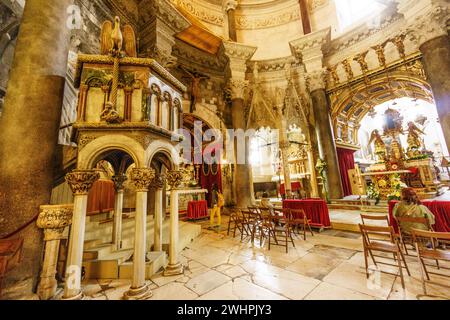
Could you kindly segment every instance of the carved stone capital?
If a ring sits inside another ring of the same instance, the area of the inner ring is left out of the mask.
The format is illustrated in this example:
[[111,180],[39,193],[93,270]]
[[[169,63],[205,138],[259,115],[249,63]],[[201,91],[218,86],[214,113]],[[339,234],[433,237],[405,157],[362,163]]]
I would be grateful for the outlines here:
[[72,223],[73,209],[73,205],[45,205],[40,207],[40,213],[36,223],[39,228],[44,229],[45,237],[46,241],[54,240],[58,240],[63,238],[64,229]]
[[231,97],[231,99],[243,99],[245,94],[245,90],[247,89],[249,85],[249,81],[241,79],[230,79],[229,84],[229,90]]
[[319,70],[312,72],[311,72],[306,75],[309,88],[310,92],[321,89],[325,89],[326,87],[326,81],[328,73],[327,69],[325,68]]
[[154,170],[150,168],[136,168],[132,170],[131,175],[131,179],[135,186],[137,191],[147,192],[152,182],[155,177],[155,170]]
[[324,54],[328,51],[330,45],[331,39],[331,27],[325,29],[306,35],[296,40],[290,42],[291,51],[295,57],[303,62],[308,72],[315,69],[323,67],[323,58]]
[[74,195],[87,195],[93,184],[100,178],[100,174],[94,170],[75,170],[67,174],[65,178],[69,185]]
[[238,5],[238,1],[234,0],[224,0],[223,3],[223,8],[225,12],[228,12],[230,10],[236,10],[236,9]]
[[222,46],[222,51],[225,56],[229,58],[229,67],[232,77],[240,77],[244,78],[247,68],[247,62],[252,58],[256,51],[258,47],[249,46],[234,42],[228,41],[223,41]]
[[172,170],[174,171],[169,171],[166,177],[168,183],[172,190],[177,189],[181,184],[183,180],[183,171],[179,170]]
[[126,175],[115,175],[114,177],[113,175],[112,181],[114,182],[115,190],[119,192],[124,190],[124,184],[127,179],[128,179]]
[[166,177],[163,175],[156,175],[154,179],[152,181],[150,185],[151,190],[152,189],[156,189],[159,190],[163,189],[166,181]]
[[450,18],[450,5],[442,3],[438,5],[433,6],[428,12],[422,15],[415,17],[412,22],[407,29],[407,32],[411,40],[415,41],[419,47],[426,42],[433,39],[437,38],[441,36],[448,35],[447,26],[447,22]]

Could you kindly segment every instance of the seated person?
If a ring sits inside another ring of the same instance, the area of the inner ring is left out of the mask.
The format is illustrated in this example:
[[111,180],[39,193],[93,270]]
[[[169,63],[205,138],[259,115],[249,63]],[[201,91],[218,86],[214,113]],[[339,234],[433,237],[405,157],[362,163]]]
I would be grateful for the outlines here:
[[[430,226],[435,224],[435,218],[428,208],[422,205],[421,204],[414,189],[410,188],[406,188],[402,190],[401,201],[394,206],[393,213],[394,218],[403,217],[407,217],[426,218],[428,221]],[[400,227],[404,233],[409,234],[411,233],[411,229],[416,229],[428,231],[429,229],[427,225],[421,223],[407,222],[403,222]]]

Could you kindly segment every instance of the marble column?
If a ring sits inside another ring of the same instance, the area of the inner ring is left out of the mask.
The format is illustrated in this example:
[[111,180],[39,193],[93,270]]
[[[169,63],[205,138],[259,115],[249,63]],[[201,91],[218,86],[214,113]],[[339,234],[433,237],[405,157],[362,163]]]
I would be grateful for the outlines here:
[[155,190],[155,196],[154,229],[154,240],[153,251],[162,251],[162,241],[163,219],[163,190],[165,183],[165,176],[156,176],[152,183],[151,188]]
[[285,190],[285,194],[287,199],[292,199],[292,189],[290,173],[289,156],[289,149],[290,145],[287,132],[287,122],[285,118],[281,119],[280,132],[280,144],[279,144],[281,155],[283,167],[283,173]]
[[140,168],[138,169],[133,169],[131,173],[131,179],[136,188],[136,201],[135,224],[134,255],[133,253],[133,274],[131,288],[125,293],[123,298],[126,300],[144,300],[151,297],[152,293],[145,281],[146,271],[146,233],[147,211],[147,198],[150,185],[155,176],[155,170],[148,168]]
[[302,25],[304,34],[306,35],[311,33],[312,31],[310,15],[309,10],[309,6],[307,0],[299,0],[299,2],[301,17]]
[[[53,184],[53,163],[58,137],[67,65],[69,38],[67,26],[69,0],[27,0],[21,21],[14,58],[0,122],[0,238],[15,231],[28,222],[39,213],[39,206],[44,203],[49,203]],[[38,278],[42,251],[42,231],[33,224],[18,234],[24,238],[23,260],[19,266],[9,273],[4,283],[5,286],[26,278],[33,278],[35,285]]]
[[312,199],[313,198],[317,198],[319,197],[319,193],[317,177],[315,166],[314,156],[313,151],[311,145],[307,145],[307,150],[308,166],[310,174],[311,194]]
[[448,35],[443,35],[427,41],[420,46],[420,50],[423,55],[423,61],[424,67],[427,77],[432,89],[440,121],[443,131],[448,150],[450,150],[450,77],[450,39]]
[[121,249],[122,243],[122,224],[123,210],[124,188],[124,183],[127,179],[126,175],[118,175],[113,177],[112,181],[113,180],[115,188],[115,200],[114,213],[112,239],[114,250],[117,251]]
[[332,199],[341,199],[343,196],[343,191],[335,140],[332,126],[329,103],[325,89],[325,72],[321,70],[310,74],[310,85],[312,102],[315,120],[315,125],[320,157],[326,162],[327,166],[328,185],[329,197]]
[[45,244],[44,259],[37,292],[41,300],[48,300],[56,294],[57,285],[56,274],[59,252],[60,240],[64,238],[64,232],[67,226],[71,224],[73,212],[73,204],[71,205],[56,205],[40,206],[41,211],[37,221],[37,226],[44,230],[44,238]]
[[224,8],[227,15],[228,26],[229,38],[231,40],[237,42],[236,20],[235,13],[238,3],[236,0],[225,0],[224,3]]
[[[249,154],[250,150],[250,141],[246,137],[245,146],[245,163],[236,163],[234,174],[234,178],[236,193],[236,206],[239,208],[246,208],[253,205],[255,202],[253,180],[252,167],[249,160],[250,156]],[[245,122],[244,92],[248,85],[248,81],[244,80],[238,80],[232,79],[230,82],[232,97],[232,119],[233,127],[236,131],[240,129],[245,131],[247,126]],[[235,149],[235,153],[237,153],[238,148],[236,144]],[[235,154],[236,159],[241,156]]]
[[176,275],[183,274],[184,270],[183,265],[179,262],[178,255],[179,233],[178,188],[182,182],[183,176],[182,171],[176,170],[168,172],[167,177],[167,182],[171,189],[170,192],[170,232],[169,255],[169,263],[164,272],[164,276],[171,276]]
[[72,224],[69,241],[69,246],[66,263],[66,269],[64,293],[63,300],[77,300],[83,297],[81,286],[81,278],[83,251],[85,233],[86,217],[88,194],[93,185],[100,177],[99,173],[93,170],[76,170],[66,175],[66,180],[71,188],[74,195],[74,204]]

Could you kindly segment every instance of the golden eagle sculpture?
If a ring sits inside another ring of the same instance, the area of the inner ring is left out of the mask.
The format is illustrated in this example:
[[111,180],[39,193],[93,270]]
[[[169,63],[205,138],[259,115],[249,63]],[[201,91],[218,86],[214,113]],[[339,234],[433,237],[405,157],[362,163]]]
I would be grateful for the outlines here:
[[131,57],[137,57],[136,38],[135,33],[133,28],[128,24],[124,26],[123,31],[121,28],[120,18],[116,16],[114,22],[114,26],[112,21],[105,21],[102,26],[101,35],[101,55],[107,55],[115,53],[121,53],[124,51],[125,55]]

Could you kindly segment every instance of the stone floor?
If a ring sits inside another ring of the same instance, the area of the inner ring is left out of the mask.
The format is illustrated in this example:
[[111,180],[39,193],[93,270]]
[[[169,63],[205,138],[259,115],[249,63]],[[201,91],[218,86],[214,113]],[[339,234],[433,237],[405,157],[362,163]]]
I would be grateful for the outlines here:
[[[276,300],[280,299],[309,300],[319,300],[336,299],[340,300],[405,299],[450,299],[450,279],[432,275],[433,283],[427,284],[428,296],[423,295],[419,269],[415,257],[407,257],[412,276],[405,276],[406,290],[402,289],[399,276],[376,272],[367,281],[365,273],[361,238],[359,234],[340,231],[330,230],[308,237],[306,241],[300,238],[295,240],[296,248],[290,247],[288,255],[282,247],[274,247],[269,251],[266,244],[261,245],[257,242],[253,245],[247,240],[241,242],[239,237],[233,238],[226,235],[225,220],[221,232],[208,230],[208,221],[199,222],[202,226],[202,234],[181,253],[181,260],[186,267],[184,275],[167,277],[157,274],[148,282],[153,291],[152,300],[170,299],[175,300],[238,300],[259,299]],[[119,300],[130,285],[129,280],[92,280],[84,284],[84,291],[87,299],[104,300]],[[396,268],[385,266],[381,270],[397,272]]]

